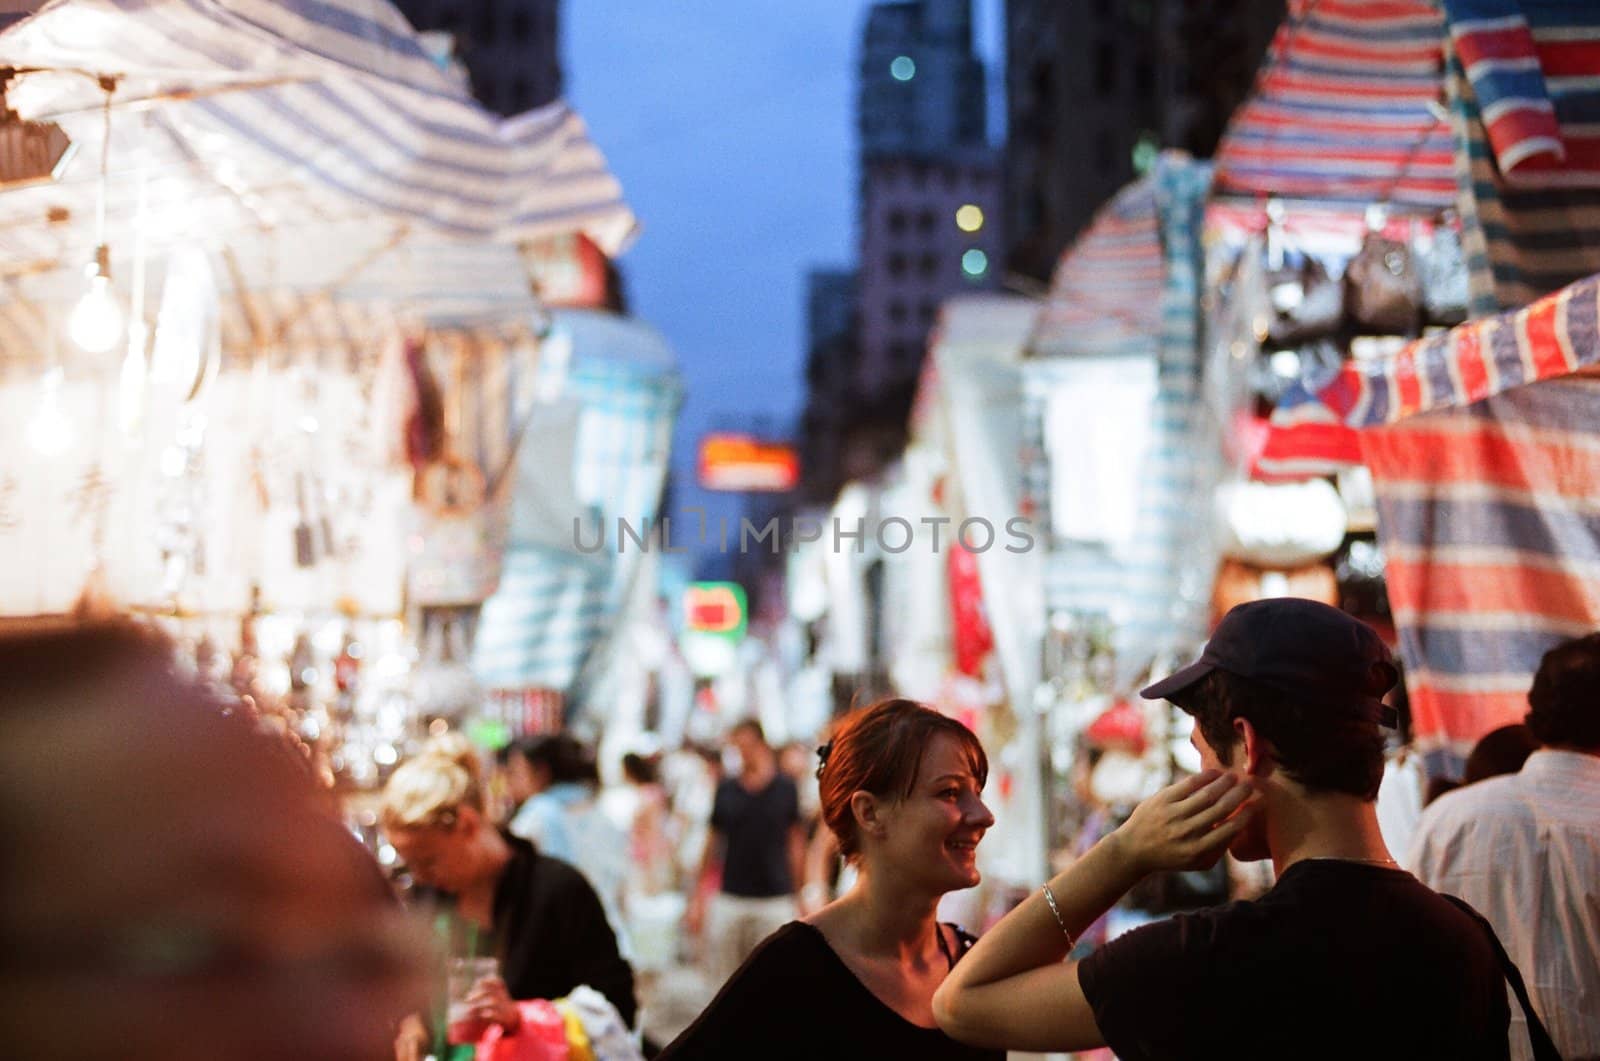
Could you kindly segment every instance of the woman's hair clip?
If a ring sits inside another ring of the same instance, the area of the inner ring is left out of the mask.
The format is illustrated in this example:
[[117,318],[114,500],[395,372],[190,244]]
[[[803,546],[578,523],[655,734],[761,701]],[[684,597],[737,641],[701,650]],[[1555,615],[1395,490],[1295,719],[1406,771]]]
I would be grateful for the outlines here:
[[833,748],[833,741],[829,740],[816,749],[819,762],[816,771],[816,776],[819,781],[827,764]]

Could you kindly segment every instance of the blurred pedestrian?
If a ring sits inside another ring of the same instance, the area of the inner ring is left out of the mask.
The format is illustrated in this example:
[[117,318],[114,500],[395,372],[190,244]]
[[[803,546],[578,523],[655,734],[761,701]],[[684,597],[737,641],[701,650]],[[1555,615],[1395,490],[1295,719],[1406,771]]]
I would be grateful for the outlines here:
[[305,762],[173,668],[172,648],[157,635],[129,625],[29,626],[0,635],[0,839],[7,870],[0,878],[0,1039],[11,1057],[36,1059],[145,1058],[240,1061],[368,1061],[387,1056],[400,1019],[424,998],[425,938],[413,935],[376,865],[333,816]]
[[957,927],[937,922],[936,909],[942,895],[979,884],[975,849],[994,820],[981,798],[989,767],[977,738],[956,720],[907,700],[888,700],[847,715],[833,740],[822,749],[818,772],[823,817],[845,856],[860,872],[849,893],[807,918],[785,924],[765,940],[731,978],[700,1018],[662,1054],[663,1059],[828,1058],[843,1061],[891,1058],[961,1061],[1003,1058],[1001,1051],[972,1049],[952,1041],[934,1025],[932,996],[973,941]]
[[599,774],[590,749],[569,735],[556,734],[516,741],[510,748],[511,772],[523,774],[532,794],[524,800],[508,826],[509,832],[533,843],[541,852],[577,867],[598,894],[626,957],[631,953],[622,912],[629,871],[629,842],[626,830],[618,827],[599,805]]
[[[1487,925],[1400,870],[1382,842],[1374,804],[1384,766],[1382,726],[1393,722],[1381,698],[1399,677],[1383,643],[1370,628],[1330,606],[1286,597],[1238,605],[1221,621],[1199,661],[1143,691],[1143,697],[1169,699],[1197,720],[1191,737],[1203,770],[1142,801],[1127,820],[993,927],[945,982],[934,1001],[941,1026],[961,1041],[1042,1052],[1109,1047],[1125,1059],[1224,1057],[1504,1058],[1508,1017],[1499,947]],[[1242,860],[1271,859],[1278,881],[1261,899],[1175,915],[1116,937],[1080,961],[1063,962],[1079,932],[1151,872],[1212,867],[1226,850]]]
[[732,754],[726,776],[717,787],[710,823],[712,840],[707,846],[699,875],[702,880],[721,867],[720,888],[713,897],[704,886],[697,886],[691,896],[686,922],[692,936],[708,930],[710,974],[719,985],[744,961],[759,942],[795,916],[804,849],[796,786],[778,770],[777,759],[758,722],[746,718],[731,729],[726,750]]
[[[1560,1052],[1567,1058],[1600,1058],[1600,709],[1600,633],[1557,645],[1544,655],[1529,693],[1525,735],[1509,727],[1484,737],[1469,759],[1468,775],[1475,781],[1443,796],[1426,809],[1408,863],[1424,883],[1465,900],[1487,917],[1524,975],[1535,1007]],[[1515,1010],[1509,1044],[1514,1058],[1533,1056],[1529,1038]],[[1525,759],[1517,772],[1476,781],[1481,771],[1506,767],[1520,756]],[[1529,736],[1543,746],[1525,754]]]
[[478,984],[476,1018],[514,1033],[522,1023],[517,1001],[561,998],[582,984],[596,989],[614,1005],[624,1021],[631,1025],[635,1015],[633,978],[595,891],[574,866],[540,852],[524,839],[496,828],[486,816],[481,789],[471,774],[453,759],[425,754],[402,765],[391,777],[382,796],[382,823],[388,837],[423,893],[448,915],[452,951],[456,956],[498,958],[501,974]]

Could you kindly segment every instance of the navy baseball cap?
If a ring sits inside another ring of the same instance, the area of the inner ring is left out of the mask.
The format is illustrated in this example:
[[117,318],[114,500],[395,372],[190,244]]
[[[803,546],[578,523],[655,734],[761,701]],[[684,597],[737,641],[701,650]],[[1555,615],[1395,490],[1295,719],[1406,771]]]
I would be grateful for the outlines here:
[[1275,598],[1244,603],[1231,609],[1218,624],[1200,659],[1140,691],[1144,699],[1170,699],[1217,669],[1247,679],[1286,695],[1334,707],[1365,708],[1373,720],[1392,729],[1397,723],[1396,712],[1380,700],[1399,680],[1399,672],[1387,647],[1370,626],[1336,608],[1307,599]]

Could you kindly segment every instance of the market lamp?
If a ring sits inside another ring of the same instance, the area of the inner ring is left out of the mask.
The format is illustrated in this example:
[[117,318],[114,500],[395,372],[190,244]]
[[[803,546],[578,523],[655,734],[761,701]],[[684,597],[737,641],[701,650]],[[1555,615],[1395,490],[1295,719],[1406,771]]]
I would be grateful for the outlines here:
[[87,352],[98,354],[109,352],[121,339],[124,333],[125,315],[115,293],[111,287],[108,245],[102,243],[97,246],[94,261],[85,269],[87,288],[70,313],[68,324],[68,332],[74,343]]
[[125,314],[111,285],[109,248],[105,236],[105,222],[111,125],[111,104],[116,84],[115,78],[101,77],[100,84],[105,93],[103,135],[97,205],[97,239],[94,259],[86,269],[87,288],[72,310],[68,320],[68,332],[73,341],[87,352],[98,354],[109,352],[123,338],[125,323]]

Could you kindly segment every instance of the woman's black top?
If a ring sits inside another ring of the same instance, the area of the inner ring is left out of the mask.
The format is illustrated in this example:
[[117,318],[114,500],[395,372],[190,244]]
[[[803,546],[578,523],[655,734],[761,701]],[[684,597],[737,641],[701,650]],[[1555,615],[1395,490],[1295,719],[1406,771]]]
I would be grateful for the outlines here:
[[[800,1058],[845,1061],[890,1058],[916,1058],[922,1061],[1004,1061],[1004,1051],[978,1049],[958,1043],[938,1029],[914,1025],[878,999],[841,960],[815,926],[798,921],[787,924],[765,940],[730,979],[699,1018],[660,1055],[661,1061],[696,1061],[700,1059]],[[955,929],[962,954],[975,940]],[[946,953],[952,964],[957,956]]]

